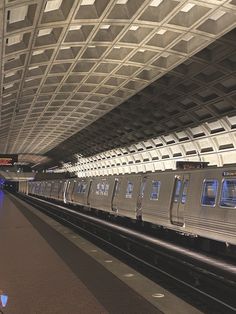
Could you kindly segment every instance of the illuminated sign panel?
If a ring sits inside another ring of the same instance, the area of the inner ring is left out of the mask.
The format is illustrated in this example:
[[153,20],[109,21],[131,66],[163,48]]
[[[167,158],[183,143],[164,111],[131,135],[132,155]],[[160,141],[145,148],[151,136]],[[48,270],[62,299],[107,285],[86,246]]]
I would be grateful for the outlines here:
[[18,163],[18,155],[6,155],[0,154],[0,166],[13,166],[17,161]]
[[177,161],[176,164],[176,168],[179,169],[197,169],[206,168],[208,164],[208,162],[202,162],[198,161],[200,162],[190,161]]
[[223,176],[236,176],[236,171],[234,170],[230,171],[225,171],[223,172]]

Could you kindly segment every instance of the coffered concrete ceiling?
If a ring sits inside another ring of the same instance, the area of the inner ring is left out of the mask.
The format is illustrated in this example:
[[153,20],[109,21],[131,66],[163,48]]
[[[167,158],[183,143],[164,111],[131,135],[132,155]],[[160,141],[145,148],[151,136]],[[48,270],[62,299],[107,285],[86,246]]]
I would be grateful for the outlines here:
[[[235,85],[235,34],[233,30],[236,25],[236,0],[206,0],[202,1],[178,0],[39,0],[5,0],[0,2],[1,60],[0,103],[0,152],[7,153],[31,154],[54,156],[49,152],[58,147],[58,153],[64,150],[63,142],[75,134],[85,136],[79,140],[81,144],[86,137],[84,133],[94,121],[105,123],[100,118],[111,111],[111,122],[116,122],[117,112],[111,110],[123,103],[129,109],[123,112],[137,122],[137,126],[143,136],[126,137],[123,144],[179,128],[188,126],[188,118],[199,124],[205,119],[217,118],[223,114],[233,114],[235,96],[231,95],[224,101],[225,92],[233,92]],[[163,106],[163,114],[165,121],[156,119],[156,133],[152,131],[144,133],[140,117],[144,118],[144,123],[154,122],[150,117],[151,111],[143,116],[141,108],[144,103],[147,109],[150,103]],[[98,143],[99,149],[93,150],[90,142],[81,148],[81,153],[89,154],[110,148]],[[214,106],[215,110],[210,110],[206,103],[216,96],[222,97]],[[173,100],[182,93],[190,93],[191,97],[174,104]],[[138,117],[132,106],[137,103],[140,110]],[[218,78],[220,79],[213,92],[211,83]],[[218,55],[219,59],[210,59],[213,53]],[[178,119],[170,119],[179,112]],[[153,97],[158,90],[158,99]],[[184,115],[185,110],[193,113]],[[80,153],[80,145],[76,151]]]

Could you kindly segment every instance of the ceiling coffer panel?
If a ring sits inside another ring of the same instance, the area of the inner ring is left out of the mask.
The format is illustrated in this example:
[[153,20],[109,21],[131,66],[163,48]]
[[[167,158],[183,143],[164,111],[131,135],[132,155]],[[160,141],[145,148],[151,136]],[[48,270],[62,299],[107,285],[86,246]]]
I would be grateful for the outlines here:
[[[24,0],[3,0],[0,5],[1,41],[0,57],[1,61],[0,100],[0,138],[5,138],[1,148],[2,153],[45,154],[79,132],[81,153],[89,154],[107,147],[111,137],[103,134],[103,128],[94,126],[107,121],[106,131],[113,127],[104,116],[111,111],[112,123],[118,127],[114,136],[114,145],[123,145],[129,142],[201,122],[233,111],[235,100],[233,93],[234,85],[234,77],[232,71],[235,65],[235,59],[230,48],[234,48],[234,35],[233,30],[236,24],[236,8],[235,1],[229,0],[214,1],[166,0],[111,0]],[[90,147],[88,130],[99,130],[100,137],[96,139],[94,147]],[[81,144],[82,135],[88,139],[88,145],[83,138]],[[195,54],[196,59],[187,60]],[[106,141],[99,143],[103,136]],[[219,39],[228,32],[224,39]],[[141,103],[146,105],[142,108]]]

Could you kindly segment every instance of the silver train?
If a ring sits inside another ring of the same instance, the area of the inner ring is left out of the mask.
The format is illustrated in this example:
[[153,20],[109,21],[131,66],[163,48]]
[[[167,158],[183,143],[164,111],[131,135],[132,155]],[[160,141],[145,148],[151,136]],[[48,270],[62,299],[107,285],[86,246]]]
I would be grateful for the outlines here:
[[19,187],[19,191],[23,193],[60,201],[65,203],[82,205],[88,208],[92,208],[104,211],[117,216],[123,216],[144,221],[188,235],[198,236],[223,242],[227,244],[236,245],[236,166],[230,166],[226,167],[218,168],[207,167],[203,169],[189,169],[150,173],[144,174],[134,174],[113,176],[67,179],[63,180],[20,182]]

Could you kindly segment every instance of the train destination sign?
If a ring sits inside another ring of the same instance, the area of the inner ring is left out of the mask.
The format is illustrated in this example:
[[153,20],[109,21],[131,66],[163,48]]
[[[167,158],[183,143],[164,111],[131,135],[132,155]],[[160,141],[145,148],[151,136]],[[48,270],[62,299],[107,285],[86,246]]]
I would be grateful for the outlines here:
[[0,154],[0,166],[13,166],[17,161],[18,163],[18,155],[10,155]]

